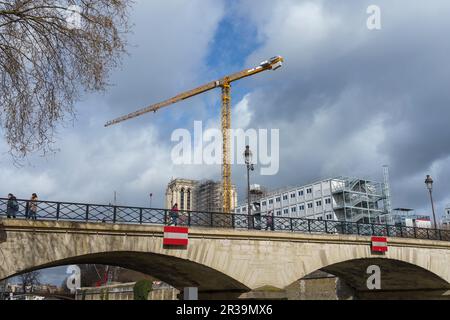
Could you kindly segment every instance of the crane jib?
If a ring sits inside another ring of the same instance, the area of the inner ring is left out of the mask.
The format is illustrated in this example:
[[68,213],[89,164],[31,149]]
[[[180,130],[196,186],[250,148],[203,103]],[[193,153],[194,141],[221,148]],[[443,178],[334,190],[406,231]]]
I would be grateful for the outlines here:
[[[151,112],[155,112],[162,108],[184,100],[219,87],[223,87],[222,96],[222,129],[228,129],[231,121],[231,106],[230,102],[231,98],[230,87],[231,82],[246,78],[268,70],[277,70],[283,65],[284,59],[280,56],[276,56],[265,61],[261,62],[259,66],[251,69],[247,69],[230,75],[191,90],[182,93],[172,98],[138,111],[109,122],[105,126],[107,127],[142,115]],[[227,156],[229,152],[229,142],[224,133],[224,160],[222,177],[223,179],[223,212],[227,213],[231,213],[232,208],[231,197],[231,168]]]

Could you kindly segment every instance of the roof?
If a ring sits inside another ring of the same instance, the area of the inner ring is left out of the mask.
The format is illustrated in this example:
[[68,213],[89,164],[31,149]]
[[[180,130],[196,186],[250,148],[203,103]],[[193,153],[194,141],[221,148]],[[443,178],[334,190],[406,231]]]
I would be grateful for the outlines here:
[[402,208],[397,208],[392,210],[394,211],[409,212],[415,211],[414,209]]

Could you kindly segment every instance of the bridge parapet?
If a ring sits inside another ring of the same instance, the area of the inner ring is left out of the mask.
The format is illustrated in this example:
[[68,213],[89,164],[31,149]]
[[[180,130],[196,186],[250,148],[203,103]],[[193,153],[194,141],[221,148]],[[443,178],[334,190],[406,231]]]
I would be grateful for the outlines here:
[[[211,228],[220,228],[240,230],[254,229],[259,230],[270,230],[278,232],[306,233],[315,234],[336,234],[370,236],[381,236],[446,241],[450,241],[450,230],[430,229],[379,224],[371,224],[336,221],[323,221],[299,218],[252,216],[230,213],[187,211],[179,211],[177,222],[180,226]],[[37,201],[37,219],[47,221],[92,222],[98,222],[109,224],[170,225],[171,219],[170,210],[149,208],[62,202],[42,201]],[[19,209],[14,215],[16,219],[26,219],[31,215],[27,214],[31,206],[31,200],[18,200]],[[8,199],[0,198],[0,218],[8,216]]]

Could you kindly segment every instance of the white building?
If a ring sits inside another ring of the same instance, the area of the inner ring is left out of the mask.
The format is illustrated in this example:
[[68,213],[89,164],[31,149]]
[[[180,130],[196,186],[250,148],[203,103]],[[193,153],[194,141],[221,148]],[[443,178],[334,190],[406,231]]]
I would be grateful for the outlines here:
[[442,220],[442,227],[445,229],[450,229],[450,204],[448,204],[445,209],[445,214]]
[[392,210],[392,213],[388,216],[384,216],[380,218],[382,224],[386,223],[390,225],[401,226],[406,227],[427,228],[431,228],[432,224],[429,216],[416,214],[414,209],[404,208],[397,208]]
[[[304,186],[286,188],[269,193],[265,195],[256,203],[256,207],[260,208],[260,212],[263,216],[272,211],[275,217],[306,218],[320,220],[337,220],[341,221],[373,223],[378,222],[378,217],[386,214],[383,204],[383,184],[363,179],[355,178],[340,177],[315,182]],[[247,204],[242,204],[236,208],[235,213],[240,214],[247,214]]]

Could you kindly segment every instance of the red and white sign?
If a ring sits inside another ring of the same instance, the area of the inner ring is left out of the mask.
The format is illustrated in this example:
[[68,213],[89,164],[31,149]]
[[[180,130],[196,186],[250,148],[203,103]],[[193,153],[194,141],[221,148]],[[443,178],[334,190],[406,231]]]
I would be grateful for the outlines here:
[[375,252],[387,252],[388,250],[387,238],[385,237],[373,237],[371,238],[372,246],[372,251]]
[[164,234],[163,245],[166,246],[187,246],[188,244],[188,239],[189,241],[188,235],[189,233],[188,228],[182,227],[175,227],[167,226],[169,227],[164,227]]

